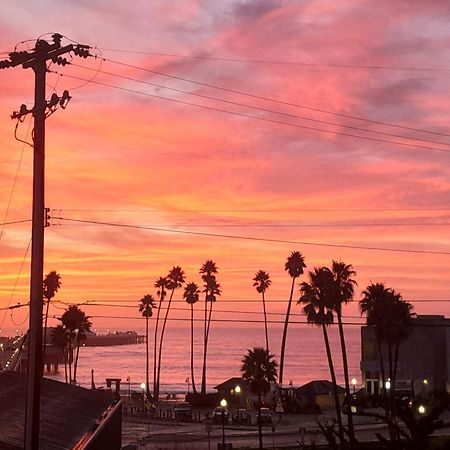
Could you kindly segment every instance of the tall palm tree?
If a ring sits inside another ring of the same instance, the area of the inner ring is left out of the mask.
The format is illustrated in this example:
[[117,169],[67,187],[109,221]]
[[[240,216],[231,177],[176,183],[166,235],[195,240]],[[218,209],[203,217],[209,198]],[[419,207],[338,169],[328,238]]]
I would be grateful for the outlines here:
[[67,353],[69,338],[69,334],[65,328],[62,324],[53,328],[51,335],[51,344],[60,350],[63,356],[65,375],[65,382],[67,383],[69,382],[68,377],[68,373],[67,369],[68,361]]
[[[344,331],[342,316],[342,305],[347,303],[353,300],[355,287],[357,284],[353,277],[357,274],[353,269],[352,265],[348,265],[341,261],[338,262],[333,259],[332,268],[333,279],[335,287],[332,302],[333,309],[336,313],[340,338],[341,349],[345,384],[346,394],[348,401],[350,402],[351,395],[349,379],[348,364]],[[351,442],[355,443],[355,436],[352,411],[349,403],[347,408],[348,430]]]
[[158,334],[160,315],[162,304],[167,294],[167,289],[169,282],[168,277],[160,277],[154,282],[154,287],[157,288],[157,294],[159,301],[157,311],[154,333],[154,338],[153,361],[153,391],[155,394],[157,382],[157,354]]
[[253,279],[253,286],[255,286],[258,293],[261,293],[262,299],[264,318],[265,330],[266,350],[269,351],[269,343],[268,332],[267,319],[265,299],[265,293],[270,286],[271,282],[269,274],[262,270],[259,270],[255,275]]
[[[76,377],[79,354],[81,343],[86,338],[86,334],[91,332],[92,323],[89,321],[90,317],[85,314],[77,305],[70,305],[60,318],[62,324],[68,332],[69,336],[69,383],[76,383]],[[72,366],[74,346],[76,354],[73,366],[73,375],[72,372]]]
[[187,303],[190,305],[191,315],[190,319],[191,323],[191,370],[191,379],[193,391],[195,395],[197,392],[195,383],[194,372],[194,304],[198,302],[200,293],[199,286],[195,283],[191,282],[186,285],[183,296]]
[[253,349],[249,349],[247,354],[243,357],[241,370],[243,380],[247,382],[252,393],[256,394],[258,397],[258,423],[259,445],[259,449],[263,449],[261,415],[261,411],[262,395],[270,390],[270,383],[276,382],[277,372],[277,362],[273,360],[274,355],[271,355],[267,349],[259,348],[257,347]]
[[327,326],[332,324],[334,320],[332,299],[335,294],[335,288],[333,282],[333,273],[326,267],[321,268],[315,268],[313,272],[309,272],[309,282],[302,282],[300,286],[300,291],[301,295],[298,303],[303,305],[303,311],[306,315],[307,321],[310,324],[316,325],[322,328],[328,362],[333,389],[333,394],[335,405],[338,427],[339,439],[343,447],[345,443],[339,398],[337,388],[336,378],[328,335]]
[[160,371],[161,367],[162,353],[164,337],[168,316],[170,310],[171,304],[175,290],[182,286],[185,281],[185,276],[182,268],[178,266],[174,266],[169,272],[167,276],[168,282],[167,289],[171,291],[167,305],[161,331],[159,342],[159,344],[157,374],[156,388],[154,394],[155,400],[157,401],[159,397],[160,379]]
[[305,265],[304,258],[300,252],[294,251],[287,259],[285,265],[285,269],[289,274],[292,279],[291,290],[286,313],[281,345],[280,363],[279,378],[279,383],[282,387],[283,379],[285,350],[289,320],[294,290],[295,281],[300,275],[304,273],[303,269],[307,266]]
[[44,320],[43,350],[43,356],[42,360],[45,364],[45,355],[47,332],[47,328],[48,314],[50,302],[57,292],[61,286],[61,276],[55,271],[50,271],[45,277],[43,281],[43,297],[44,305],[46,302],[46,310]]
[[203,357],[202,377],[201,386],[201,393],[206,395],[206,377],[207,355],[207,350],[209,337],[209,333],[212,314],[213,304],[216,300],[216,296],[220,296],[221,292],[220,285],[217,281],[216,276],[218,269],[215,262],[211,260],[207,260],[202,266],[199,272],[202,276],[204,283],[205,302],[204,311],[204,334]]
[[146,294],[140,300],[139,307],[139,311],[145,319],[146,325],[146,396],[148,400],[150,398],[149,367],[149,319],[153,314],[153,310],[156,306],[155,300],[152,295]]

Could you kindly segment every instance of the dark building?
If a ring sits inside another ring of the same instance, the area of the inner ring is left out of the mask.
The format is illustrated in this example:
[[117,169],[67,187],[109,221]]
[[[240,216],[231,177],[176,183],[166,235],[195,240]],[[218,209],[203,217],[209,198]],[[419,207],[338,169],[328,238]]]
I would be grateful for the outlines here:
[[[120,450],[122,429],[121,402],[116,402],[110,392],[91,390],[44,378],[42,385],[41,398],[40,443],[39,448],[50,450],[74,449],[79,450]],[[17,450],[24,448],[24,434],[26,391],[26,376],[20,373],[5,371],[0,373],[0,449]]]
[[[434,391],[448,392],[450,388],[450,319],[439,315],[420,315],[412,320],[412,329],[410,335],[400,343],[397,373],[397,384],[396,389],[411,390],[416,394]],[[363,326],[361,330],[361,346],[362,352],[361,367],[363,383],[367,393],[374,394],[379,393],[381,388],[381,373],[378,349],[373,326]],[[382,350],[384,365],[387,378],[388,358],[387,348],[383,345]]]

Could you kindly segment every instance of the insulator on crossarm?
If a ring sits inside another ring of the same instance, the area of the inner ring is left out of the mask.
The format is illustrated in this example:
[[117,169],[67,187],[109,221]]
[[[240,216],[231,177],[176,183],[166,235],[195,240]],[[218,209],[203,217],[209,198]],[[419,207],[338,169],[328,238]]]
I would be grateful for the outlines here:
[[78,44],[78,45],[74,47],[73,51],[75,54],[76,55],[81,57],[86,58],[89,56],[90,56],[89,51],[90,46],[84,45]]
[[1,60],[0,63],[0,70],[3,69],[5,69],[11,67],[11,63],[12,64],[10,60]]

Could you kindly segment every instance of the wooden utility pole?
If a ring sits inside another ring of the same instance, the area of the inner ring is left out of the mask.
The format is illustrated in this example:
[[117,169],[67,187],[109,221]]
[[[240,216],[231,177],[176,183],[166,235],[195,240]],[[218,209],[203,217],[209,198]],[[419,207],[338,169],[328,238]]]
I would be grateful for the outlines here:
[[32,68],[35,74],[35,89],[34,106],[32,110],[28,110],[25,105],[21,106],[20,111],[12,114],[13,119],[23,120],[23,116],[31,112],[34,118],[33,139],[34,156],[33,163],[33,201],[31,269],[28,362],[27,393],[24,448],[28,450],[39,450],[41,382],[43,375],[43,328],[42,324],[43,316],[43,271],[44,249],[44,229],[46,221],[46,214],[44,194],[45,166],[45,122],[47,110],[54,111],[58,106],[65,107],[65,102],[71,99],[66,90],[61,98],[54,95],[48,104],[46,98],[46,84],[47,60],[64,65],[69,62],[60,56],[70,52],[85,57],[89,56],[88,47],[72,44],[62,47],[61,42],[62,36],[57,33],[52,36],[53,44],[38,38],[34,50],[21,52],[13,52],[9,54],[9,59],[0,61],[0,69],[22,65],[23,68]]

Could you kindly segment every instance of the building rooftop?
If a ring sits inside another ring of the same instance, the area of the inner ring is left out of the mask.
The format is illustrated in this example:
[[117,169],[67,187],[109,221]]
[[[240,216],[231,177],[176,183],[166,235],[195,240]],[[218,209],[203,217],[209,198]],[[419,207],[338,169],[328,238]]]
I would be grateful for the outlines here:
[[[40,439],[40,448],[51,450],[72,449],[86,434],[95,430],[102,416],[111,404],[113,399],[110,392],[90,390],[45,378],[42,383],[41,402]],[[24,449],[24,434],[26,391],[26,375],[14,372],[0,372],[0,448],[9,450]]]

